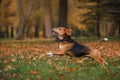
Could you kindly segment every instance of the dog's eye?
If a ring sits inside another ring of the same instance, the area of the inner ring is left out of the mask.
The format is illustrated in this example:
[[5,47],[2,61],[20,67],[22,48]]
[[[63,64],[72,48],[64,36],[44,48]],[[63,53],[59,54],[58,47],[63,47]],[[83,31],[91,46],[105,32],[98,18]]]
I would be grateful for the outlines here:
[[61,30],[61,28],[58,29]]

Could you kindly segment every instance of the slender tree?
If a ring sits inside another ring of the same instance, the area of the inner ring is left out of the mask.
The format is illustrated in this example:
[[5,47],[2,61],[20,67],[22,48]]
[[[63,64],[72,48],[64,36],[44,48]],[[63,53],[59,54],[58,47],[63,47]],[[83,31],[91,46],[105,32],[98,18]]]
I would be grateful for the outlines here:
[[24,39],[25,30],[27,21],[32,11],[33,4],[33,0],[30,1],[28,6],[27,13],[25,16],[24,13],[22,5],[22,0],[17,0],[18,9],[18,13],[20,18],[20,25],[19,25],[17,34],[16,39],[20,40],[18,39]]
[[6,29],[5,34],[5,38],[9,38],[9,27],[7,22],[5,26]]
[[0,6],[1,4],[1,0],[0,1]]
[[97,6],[96,19],[96,28],[97,36],[101,37],[100,36],[100,26],[101,22],[100,24],[101,17],[100,10],[100,0],[97,0]]
[[67,25],[67,21],[68,9],[68,0],[59,0],[59,21],[58,26],[62,26],[66,27]]
[[3,13],[2,6],[2,0],[0,0],[0,39],[2,36],[2,11]]
[[50,0],[44,0],[44,27],[45,25],[44,29],[45,33],[44,31],[45,35],[45,37],[48,38],[52,37],[52,22],[51,11],[51,7]]
[[11,30],[11,38],[14,38],[14,27],[12,25]]
[[120,24],[119,26],[119,37],[120,35]]
[[39,31],[40,25],[39,24],[40,20],[39,17],[36,17],[35,20],[35,35],[34,33],[35,38],[39,38]]
[[1,27],[5,29],[3,30],[1,30],[2,37],[5,38],[9,38],[9,27],[7,19],[9,18],[9,11],[5,10],[8,9],[9,5],[10,7],[11,1],[7,1],[1,0],[1,5],[0,4],[1,11],[0,12],[0,16],[1,22],[0,20],[1,24]]

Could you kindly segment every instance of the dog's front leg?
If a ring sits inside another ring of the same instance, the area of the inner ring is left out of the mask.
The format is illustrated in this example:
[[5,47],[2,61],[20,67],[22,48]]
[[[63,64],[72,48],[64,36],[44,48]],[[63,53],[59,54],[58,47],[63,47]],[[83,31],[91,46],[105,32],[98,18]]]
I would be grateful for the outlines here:
[[59,44],[59,48],[48,53],[46,54],[51,56],[56,55],[62,55],[66,53],[67,51],[71,49],[71,48],[74,44],[73,43],[63,42]]
[[57,50],[48,52],[47,55],[51,57],[54,55],[62,55],[66,53],[66,50],[58,49]]
[[56,49],[58,50],[53,51],[53,54],[57,55],[61,55],[65,54],[66,51],[61,49]]

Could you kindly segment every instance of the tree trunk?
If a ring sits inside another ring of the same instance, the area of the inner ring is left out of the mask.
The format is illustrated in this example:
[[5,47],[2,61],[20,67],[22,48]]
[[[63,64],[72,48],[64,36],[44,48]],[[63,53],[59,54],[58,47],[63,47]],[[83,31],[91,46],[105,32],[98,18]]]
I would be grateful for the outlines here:
[[24,35],[26,23],[26,20],[24,18],[20,23],[17,34],[16,39],[16,40],[20,40],[24,39]]
[[1,26],[0,24],[0,39],[2,37],[2,33]]
[[51,12],[51,7],[50,0],[45,0],[44,3],[44,20],[45,28],[44,26],[45,33],[45,37],[48,38],[52,37],[52,19],[51,15],[52,17]]
[[119,37],[120,35],[120,25],[119,27]]
[[6,34],[5,38],[9,38],[9,29],[8,25],[6,25],[6,29],[5,34]]
[[12,25],[11,30],[11,38],[14,38],[14,27]]
[[58,26],[60,26],[67,27],[67,19],[68,7],[68,0],[60,0],[59,5],[59,22]]
[[100,17],[97,13],[97,19],[96,28],[96,32],[98,33],[96,33],[99,38],[100,36]]
[[1,5],[2,0],[0,0],[0,7]]
[[118,23],[118,36],[120,36],[120,21],[118,21],[117,25]]
[[108,34],[107,29],[108,28],[107,23],[109,23],[105,20],[101,20],[100,23],[100,30],[99,28],[100,33],[100,37],[104,37],[109,35],[106,34]]
[[27,21],[32,11],[33,1],[33,0],[30,1],[28,8],[27,14],[25,16],[24,14],[22,5],[22,1],[21,0],[17,0],[18,10],[19,15],[20,19],[20,23],[17,34],[16,39],[19,40],[20,40],[24,39],[24,35]]
[[39,23],[40,19],[38,18],[36,18],[35,31],[35,38],[39,38],[39,27],[40,27]]
[[97,32],[97,36],[100,37],[100,21],[101,17],[99,9],[100,7],[99,8],[100,2],[100,0],[97,0],[98,7],[98,11],[96,13],[96,18],[97,16],[96,22],[97,20],[96,26],[97,26],[96,30]]

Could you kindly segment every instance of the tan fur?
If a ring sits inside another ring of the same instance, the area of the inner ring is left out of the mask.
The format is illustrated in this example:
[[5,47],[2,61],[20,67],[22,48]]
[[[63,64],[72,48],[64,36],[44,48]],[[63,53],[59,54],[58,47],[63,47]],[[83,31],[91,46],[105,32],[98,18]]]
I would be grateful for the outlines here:
[[107,63],[104,58],[101,57],[101,55],[100,51],[99,51],[96,49],[91,48],[89,53],[90,54],[86,55],[92,58],[99,63],[103,65],[106,64],[107,64]]
[[55,28],[52,30],[56,32],[61,36],[65,33],[70,36],[72,33],[72,29],[68,29],[63,27],[57,27],[59,28]]
[[59,44],[59,48],[53,51],[52,50],[53,54],[60,54],[58,55],[66,54],[66,53],[70,48],[71,50],[71,47],[75,44],[66,42],[62,42],[60,43]]

